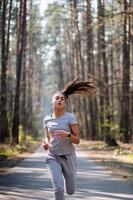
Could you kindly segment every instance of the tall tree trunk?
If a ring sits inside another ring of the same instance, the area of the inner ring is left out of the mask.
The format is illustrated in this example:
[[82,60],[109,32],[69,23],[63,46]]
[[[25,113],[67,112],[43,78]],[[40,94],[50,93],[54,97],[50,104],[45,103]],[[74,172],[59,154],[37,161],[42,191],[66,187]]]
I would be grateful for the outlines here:
[[[73,41],[74,47],[73,45],[74,51],[74,60],[75,66],[74,64],[75,70],[75,77],[78,76],[83,79],[82,74],[84,74],[84,65],[82,56],[81,51],[81,43],[80,32],[78,22],[78,15],[77,0],[72,0],[71,2],[73,22],[73,37],[74,35]],[[75,99],[73,97],[73,107],[78,119],[82,119],[82,121],[80,125],[80,130],[81,128],[82,132],[85,126],[85,117],[84,102],[83,98]],[[77,111],[77,106],[79,110]]]
[[17,44],[16,61],[16,86],[15,95],[14,112],[13,118],[12,135],[12,144],[14,145],[19,143],[19,128],[20,118],[19,114],[20,106],[20,83],[21,79],[22,63],[23,47],[24,29],[25,10],[26,6],[26,0],[20,0],[20,5],[18,17],[18,21],[17,36]]
[[[7,6],[7,2],[6,0],[2,2],[2,25],[1,42],[1,60],[2,64],[1,71],[1,92],[0,101],[1,105],[0,120],[0,141],[2,142],[6,142],[7,138],[9,138],[8,122],[7,113],[7,81],[6,83],[7,75],[7,59],[6,61],[8,54],[7,56],[8,50],[6,53],[7,48],[6,43],[6,16]],[[8,49],[9,51],[9,47],[8,45]]]
[[[87,62],[88,70],[87,68],[88,76],[89,78],[89,74],[90,74],[95,77],[94,63],[93,46],[93,35],[92,24],[91,7],[91,2],[90,0],[86,0],[87,5],[86,14],[86,42],[87,58]],[[96,99],[92,100],[90,98],[89,102],[89,106],[90,120],[90,132],[88,129],[89,135],[89,139],[95,140],[96,138],[97,140],[98,126],[98,114],[96,108],[97,108],[97,104]]]
[[55,54],[56,54],[57,66],[58,70],[57,68],[57,76],[59,76],[59,80],[58,85],[59,90],[61,90],[63,88],[64,82],[63,72],[63,68],[61,58],[60,52],[56,47]]
[[74,77],[78,76],[78,72],[79,68],[77,57],[79,56],[77,56],[78,54],[77,48],[76,37],[76,30],[75,26],[76,20],[76,13],[75,11],[77,4],[75,4],[74,0],[70,0],[71,16],[71,21],[72,37],[72,50],[73,64],[72,68],[73,68],[72,78],[76,78]]
[[[10,0],[9,7],[8,24],[7,22],[7,34],[6,49],[6,53],[5,60],[8,71],[11,70],[9,68],[11,67],[9,63],[9,59],[10,57],[9,53],[10,43],[10,29],[11,23],[12,9],[12,5],[13,1],[11,0]],[[11,123],[10,115],[10,111],[7,107],[8,111],[8,123],[9,131],[10,129],[10,121]],[[7,99],[9,99],[9,93],[7,93]],[[7,87],[9,87],[9,84],[7,80]],[[9,132],[9,141],[10,139],[10,131]],[[8,103],[7,101],[8,105],[12,105],[13,104],[9,104],[9,100]]]
[[29,41],[29,50],[28,54],[29,54],[28,66],[27,79],[28,77],[27,83],[28,87],[27,92],[28,90],[27,97],[27,117],[25,118],[29,119],[27,121],[27,128],[28,132],[32,132],[33,125],[32,124],[33,107],[33,98],[32,100],[33,94],[32,87],[33,71],[33,67],[34,69],[33,62],[33,53],[34,55],[33,51],[35,51],[35,47],[33,45],[34,41],[33,36],[33,8],[32,0],[30,0],[30,22],[29,33],[30,31],[28,39]]
[[129,91],[130,71],[130,46],[129,39],[127,35],[127,29],[129,25],[127,20],[128,18],[128,12],[127,14],[128,8],[128,4],[127,0],[123,0],[122,7],[123,5],[123,64],[123,73],[122,90],[122,94],[121,111],[120,129],[120,130],[123,135],[123,141],[127,143],[129,142]]
[[[133,1],[131,0],[130,1],[129,3],[130,7],[130,14],[129,18],[130,34],[130,45],[131,43],[130,49],[131,53],[130,51],[131,59],[131,63],[130,61],[131,65],[131,74],[133,74],[133,17],[132,13],[133,7]],[[131,108],[130,106],[130,140],[132,143],[133,139],[133,78],[131,77],[132,88],[131,89],[130,104]]]
[[2,4],[2,0],[0,0],[0,11],[1,13]]
[[107,125],[106,127],[106,123],[110,123],[110,114],[109,109],[110,105],[109,100],[108,81],[108,71],[106,59],[105,39],[105,28],[104,11],[104,0],[98,0],[98,61],[99,75],[100,81],[102,81],[103,82],[100,88],[100,117],[101,133],[104,137],[108,137],[108,134],[110,131],[108,127]]
[[65,37],[64,41],[66,45],[64,51],[65,56],[64,63],[64,67],[65,73],[64,82],[69,82],[67,81],[72,80],[72,76],[73,74],[71,72],[71,68],[74,69],[72,68],[73,64],[72,49],[73,43],[72,45],[71,30],[72,32],[71,28],[72,29],[69,24],[68,21],[65,21],[64,24],[64,39]]
[[23,48],[23,59],[22,66],[23,64],[22,73],[22,85],[21,83],[22,89],[22,99],[20,108],[21,112],[20,111],[21,115],[21,122],[23,129],[23,134],[24,132],[23,139],[26,143],[26,138],[27,128],[26,130],[27,126],[26,128],[27,122],[26,115],[27,109],[26,104],[27,106],[26,102],[27,104],[27,100],[26,96],[27,98],[26,91],[27,91],[26,88],[26,80],[27,76],[26,69],[26,56],[27,50],[26,46],[27,42],[26,38],[27,34],[26,27],[26,19],[27,9],[25,4],[24,15],[24,24],[23,22],[24,26],[24,33]]
[[100,124],[99,124],[101,131],[100,129],[100,134],[102,138],[100,139],[103,139],[103,127],[102,129],[104,122],[104,105],[105,99],[103,95],[104,94],[103,87],[103,83],[102,81],[104,80],[103,75],[102,57],[101,55],[102,47],[101,42],[102,32],[103,26],[102,28],[103,20],[103,16],[102,9],[101,0],[98,0],[98,56],[97,61],[98,71],[99,81],[100,79],[99,87],[100,85],[99,90],[100,90],[99,103],[99,110]]
[[130,100],[131,104],[130,115],[130,134],[129,139],[130,137],[130,142],[132,142],[133,140],[133,88],[132,88]]
[[[111,82],[110,96],[111,112],[111,120],[113,123],[114,119],[114,50],[113,52],[114,48],[113,41],[114,35],[114,31],[115,30],[111,29],[111,35],[110,39],[111,47],[109,55],[110,59],[110,66]],[[111,23],[112,27],[114,27],[114,16],[113,11],[114,13],[114,6],[112,1],[111,12],[111,20],[112,18]]]

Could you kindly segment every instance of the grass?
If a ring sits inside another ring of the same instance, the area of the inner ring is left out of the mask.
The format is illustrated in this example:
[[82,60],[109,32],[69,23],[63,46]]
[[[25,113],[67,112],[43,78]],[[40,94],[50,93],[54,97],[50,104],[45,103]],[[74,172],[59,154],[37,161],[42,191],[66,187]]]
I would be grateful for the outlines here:
[[27,135],[25,140],[23,140],[22,135],[20,132],[19,137],[19,144],[18,144],[14,146],[4,144],[0,144],[0,158],[8,158],[12,156],[16,156],[17,155],[22,154],[22,153],[27,151],[29,147],[29,145],[33,144],[37,141],[35,141],[35,137],[34,139],[31,135]]
[[1,143],[0,148],[0,158],[6,159],[7,157],[7,159],[12,156],[17,156],[15,155],[20,154],[26,151],[27,147],[28,146],[22,145],[17,145],[15,146],[3,145]]
[[30,135],[25,142],[20,141],[22,142],[20,144],[13,146],[8,145],[4,144],[0,144],[0,174],[7,173],[8,169],[15,166],[22,160],[27,157],[36,150],[39,145],[40,145],[40,141],[38,141],[33,138],[32,139]]

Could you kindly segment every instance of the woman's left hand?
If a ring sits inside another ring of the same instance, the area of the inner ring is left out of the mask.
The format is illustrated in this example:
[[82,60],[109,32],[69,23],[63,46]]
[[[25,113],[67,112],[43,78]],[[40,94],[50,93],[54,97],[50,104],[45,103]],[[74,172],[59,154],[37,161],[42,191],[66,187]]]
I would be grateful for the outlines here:
[[68,132],[63,130],[56,130],[56,133],[57,137],[61,138],[66,137],[68,136]]

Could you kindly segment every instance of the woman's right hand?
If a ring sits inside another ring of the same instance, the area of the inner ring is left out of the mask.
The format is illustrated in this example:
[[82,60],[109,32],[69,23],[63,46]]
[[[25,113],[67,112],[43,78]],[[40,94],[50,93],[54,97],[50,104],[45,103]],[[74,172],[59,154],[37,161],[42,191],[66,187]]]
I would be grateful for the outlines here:
[[48,150],[49,146],[49,144],[48,143],[44,141],[43,146],[44,150]]

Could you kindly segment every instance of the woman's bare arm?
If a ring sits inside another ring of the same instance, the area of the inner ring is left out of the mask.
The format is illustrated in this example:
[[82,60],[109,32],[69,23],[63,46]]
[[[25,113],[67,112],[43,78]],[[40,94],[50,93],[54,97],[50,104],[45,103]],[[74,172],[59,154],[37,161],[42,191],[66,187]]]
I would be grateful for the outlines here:
[[79,133],[79,129],[77,124],[74,124],[69,127],[71,127],[71,131],[72,133],[70,137],[70,141],[75,144],[79,144],[80,142]]
[[[72,124],[74,125],[70,125],[71,130],[71,134],[69,138],[71,142],[75,144],[79,144],[80,142],[79,136],[79,132],[78,125],[76,124]],[[69,132],[62,130],[57,130],[56,133],[57,131],[57,136],[60,137],[67,137],[69,133]]]
[[50,141],[50,134],[47,129],[46,127],[45,129],[45,139],[43,145],[43,147],[46,151],[48,149]]

